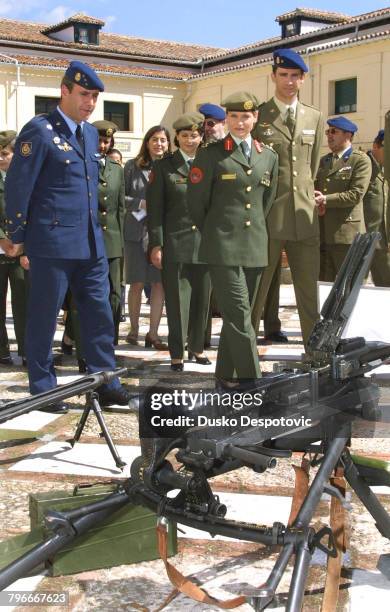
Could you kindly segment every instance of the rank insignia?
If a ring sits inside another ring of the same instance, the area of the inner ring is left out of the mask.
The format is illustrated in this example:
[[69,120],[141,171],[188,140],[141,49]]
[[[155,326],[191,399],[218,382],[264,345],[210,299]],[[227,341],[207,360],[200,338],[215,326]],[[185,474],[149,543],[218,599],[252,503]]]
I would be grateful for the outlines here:
[[236,173],[233,173],[229,174],[222,174],[221,176],[221,180],[236,180],[237,176],[237,174]]
[[77,83],[78,82],[81,80],[81,76],[80,72],[77,72],[74,77],[74,79]]
[[66,152],[71,150],[73,149],[69,144],[65,142],[62,147],[62,150],[66,151]]
[[225,137],[224,146],[225,151],[229,151],[229,152],[233,150],[234,142],[233,140],[229,135],[226,139]]
[[201,169],[197,167],[192,167],[189,175],[189,179],[192,184],[197,184],[201,182],[203,178],[204,175],[202,169]]
[[269,128],[267,129],[263,132],[264,137],[265,136],[271,136],[275,133],[274,132],[272,129]]
[[20,146],[20,151],[23,156],[27,156],[31,155],[32,151],[32,143],[30,142],[22,142]]
[[243,106],[245,110],[252,110],[254,106],[253,102],[250,100],[248,100],[244,102]]
[[254,139],[253,141],[257,152],[260,153],[264,150],[263,149],[262,143]]

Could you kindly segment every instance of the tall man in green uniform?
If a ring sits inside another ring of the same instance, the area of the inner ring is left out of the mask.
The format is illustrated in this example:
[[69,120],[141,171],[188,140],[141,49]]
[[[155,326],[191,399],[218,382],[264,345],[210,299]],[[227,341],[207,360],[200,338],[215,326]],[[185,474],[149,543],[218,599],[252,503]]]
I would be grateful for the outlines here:
[[19,262],[19,257],[7,257],[7,248],[13,244],[7,237],[7,230],[4,199],[4,179],[14,153],[14,146],[17,133],[11,130],[0,131],[0,365],[14,365],[9,350],[8,336],[6,328],[6,310],[8,281],[11,287],[11,300],[15,333],[19,353],[25,365],[24,348],[24,343],[26,316],[26,294],[25,273]]
[[316,200],[322,218],[321,239],[321,255],[322,259],[320,280],[328,282],[334,281],[348,250],[350,245],[357,233],[366,233],[363,209],[363,198],[368,188],[371,175],[371,163],[366,153],[352,148],[353,135],[357,130],[357,125],[345,117],[338,116],[327,120],[328,128],[326,132],[330,153],[321,158],[315,183],[316,191]]
[[286,250],[292,276],[304,342],[306,344],[314,324],[318,318],[317,285],[319,270],[319,227],[317,211],[314,196],[314,182],[320,157],[320,150],[323,133],[323,123],[321,114],[317,109],[299,102],[298,93],[304,81],[308,69],[300,55],[288,48],[274,51],[274,61],[272,79],[275,85],[275,96],[259,107],[259,118],[253,133],[254,137],[273,147],[279,158],[279,168],[278,187],[276,198],[267,221],[269,236],[269,264],[262,276],[253,311],[253,325],[257,333],[266,298],[275,270],[279,264],[282,248]]
[[384,130],[380,129],[373,142],[372,148],[368,153],[372,167],[372,172],[369,187],[363,199],[364,215],[367,232],[380,232],[381,238],[379,245],[374,254],[371,266],[371,275],[375,286],[390,287],[390,209],[388,205],[389,186],[384,177],[384,148],[383,144],[384,140]]
[[390,111],[388,111],[385,116],[385,124],[384,147],[384,176],[390,186]]
[[123,254],[123,223],[125,211],[125,196],[124,173],[122,166],[107,156],[108,151],[112,148],[114,135],[117,130],[117,125],[110,121],[101,120],[91,124],[98,129],[99,137],[99,150],[101,157],[99,164],[99,178],[98,195],[99,199],[98,220],[102,228],[104,241],[109,268],[109,274],[110,292],[109,297],[113,316],[115,331],[114,344],[118,344],[119,327],[121,312],[121,258]]
[[223,386],[236,383],[232,379],[254,379],[261,377],[255,335],[251,322],[251,305],[257,289],[261,272],[268,262],[268,240],[265,220],[272,206],[276,191],[278,166],[276,153],[250,137],[257,118],[258,98],[247,92],[238,92],[227,97],[221,104],[226,107],[228,134],[224,139],[199,149],[189,176],[188,195],[188,207],[194,223],[201,233],[199,257],[208,264],[212,282],[223,320],[215,374]]

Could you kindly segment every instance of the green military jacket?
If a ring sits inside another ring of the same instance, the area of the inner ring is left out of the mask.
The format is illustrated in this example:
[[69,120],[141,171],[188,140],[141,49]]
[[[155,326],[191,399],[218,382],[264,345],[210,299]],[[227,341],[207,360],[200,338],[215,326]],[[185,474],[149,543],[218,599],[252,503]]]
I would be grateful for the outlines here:
[[178,150],[161,160],[155,161],[150,175],[146,194],[147,210],[147,223],[149,239],[149,250],[157,246],[162,247],[164,261],[175,263],[199,263],[198,255],[200,240],[200,234],[191,219],[187,204],[187,188],[189,168],[180,151]]
[[276,153],[269,148],[253,140],[249,162],[229,134],[224,139],[198,150],[189,178],[188,195],[188,205],[194,223],[199,229],[202,235],[199,257],[208,264],[217,265],[252,267],[262,267],[268,265],[268,236],[265,220],[271,209],[275,198],[278,173],[278,162]]
[[259,118],[253,132],[254,137],[272,147],[278,155],[279,161],[279,173],[277,195],[267,222],[270,238],[274,239],[295,241],[302,240],[319,235],[318,217],[314,199],[314,181],[318,167],[320,156],[320,151],[323,135],[323,120],[320,111],[310,106],[298,102],[296,110],[296,122],[293,136],[283,121],[278,107],[272,98],[259,107]]
[[368,189],[363,199],[364,212],[364,216],[367,232],[381,232],[380,248],[388,250],[390,242],[390,209],[388,206],[388,199],[389,187],[387,181],[385,181],[383,168],[375,159],[371,151],[369,151],[367,156],[371,159],[372,173]]
[[322,240],[326,244],[351,244],[356,234],[366,232],[363,209],[363,197],[367,190],[371,175],[371,163],[366,153],[351,148],[339,159],[334,161],[332,152],[321,158],[316,180],[315,187],[326,196],[325,214],[322,218],[323,228]]
[[384,174],[385,178],[390,184],[390,111],[388,111],[385,116],[385,127],[384,150]]
[[105,166],[101,165],[99,171],[99,184],[98,191],[99,203],[98,220],[102,228],[107,258],[116,258],[122,256],[123,248],[123,223],[125,211],[125,198],[124,175],[123,168],[116,162],[107,157],[105,159]]

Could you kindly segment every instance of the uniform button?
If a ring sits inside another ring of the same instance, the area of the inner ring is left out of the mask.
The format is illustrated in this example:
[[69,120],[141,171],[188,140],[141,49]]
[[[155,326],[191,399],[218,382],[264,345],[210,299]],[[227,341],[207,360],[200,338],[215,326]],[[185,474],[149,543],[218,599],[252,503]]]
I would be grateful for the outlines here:
[[27,225],[27,221],[25,221],[27,220],[23,221],[23,225]]
[[247,175],[251,175],[252,173],[252,169],[248,169],[246,172]]
[[292,146],[295,146],[296,143],[294,142],[296,141],[292,141]]
[[101,215],[102,214],[104,216],[108,215],[107,214],[107,212],[106,211],[102,211]]
[[54,225],[58,225],[59,223],[58,219],[57,221],[56,219],[54,222]]
[[107,200],[107,196],[104,196],[103,199],[105,202]]
[[326,182],[330,182],[330,179],[328,178],[326,178]]
[[87,180],[90,180],[90,176],[88,175],[86,176]]
[[297,157],[296,156],[292,156],[292,161],[296,161],[297,159]]
[[251,208],[251,204],[249,203],[248,202],[245,206],[246,209],[250,209]]
[[89,194],[88,194],[90,198],[92,197],[92,193],[90,191]]
[[298,174],[298,172],[297,171],[293,171],[293,176],[297,176]]
[[249,220],[245,222],[245,226],[248,227],[252,224],[251,223]]
[[22,216],[22,212],[21,214],[20,212],[16,214],[16,216],[17,218],[21,218]]
[[70,164],[70,160],[68,159],[66,159],[65,162],[66,164]]
[[106,187],[108,185],[106,184],[108,183],[104,182],[103,181],[102,186]]
[[12,220],[8,220],[8,224],[13,224]]
[[102,228],[104,232],[105,231],[107,230],[107,226],[103,226]]
[[293,186],[293,191],[297,191],[297,187],[295,186]]
[[247,186],[246,188],[246,192],[251,192],[252,188],[251,186]]
[[194,231],[198,228],[197,227],[196,225],[192,225],[191,229],[193,230],[191,231]]
[[323,191],[325,194],[327,192],[327,188],[324,188]]

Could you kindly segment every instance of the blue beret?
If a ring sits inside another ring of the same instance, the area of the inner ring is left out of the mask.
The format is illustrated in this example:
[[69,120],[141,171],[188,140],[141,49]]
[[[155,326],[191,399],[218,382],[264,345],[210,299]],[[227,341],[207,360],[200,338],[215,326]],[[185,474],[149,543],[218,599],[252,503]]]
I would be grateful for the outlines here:
[[376,136],[375,140],[382,141],[384,140],[385,135],[385,131],[384,129],[380,129],[378,132],[377,136]]
[[327,120],[327,124],[330,126],[349,132],[354,133],[358,130],[358,126],[354,123],[345,117],[341,116],[336,116],[338,117],[331,118]]
[[291,49],[285,48],[287,49],[278,49],[273,52],[274,61],[274,65],[277,69],[277,67],[290,68],[299,69],[306,73],[308,72],[308,68],[301,56],[296,52]]
[[64,75],[73,82],[88,90],[93,90],[104,91],[104,85],[96,73],[91,67],[86,64],[79,61],[72,61],[69,65]]
[[199,107],[199,112],[203,114],[207,118],[213,118],[221,121],[225,120],[226,116],[224,109],[217,105],[209,103],[205,103]]

